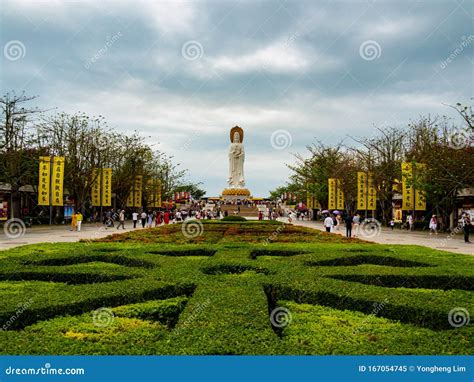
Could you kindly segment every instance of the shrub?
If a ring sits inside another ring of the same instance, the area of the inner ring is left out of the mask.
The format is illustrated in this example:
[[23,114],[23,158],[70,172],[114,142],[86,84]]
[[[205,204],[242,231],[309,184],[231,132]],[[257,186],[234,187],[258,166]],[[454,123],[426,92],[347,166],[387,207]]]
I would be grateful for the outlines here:
[[237,215],[229,215],[220,220],[226,222],[240,222],[247,221],[247,219],[245,217]]

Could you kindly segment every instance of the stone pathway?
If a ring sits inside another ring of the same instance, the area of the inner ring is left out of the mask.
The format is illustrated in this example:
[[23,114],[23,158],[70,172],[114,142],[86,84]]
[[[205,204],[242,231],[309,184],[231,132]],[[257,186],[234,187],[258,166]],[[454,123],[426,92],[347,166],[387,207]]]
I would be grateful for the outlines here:
[[[370,241],[382,244],[394,244],[417,245],[425,246],[430,248],[463,254],[474,255],[474,243],[464,243],[463,233],[452,236],[447,233],[440,233],[437,235],[429,235],[429,232],[410,232],[406,230],[394,229],[393,231],[389,228],[382,226],[380,232],[371,234],[364,236],[361,231],[358,237],[364,240]],[[293,224],[320,230],[325,230],[322,223],[317,221],[297,221],[293,220]],[[333,234],[345,235],[345,227],[341,227],[340,230]],[[473,235],[471,235],[471,241],[474,241]],[[287,219],[282,219],[282,221],[287,221]]]
[[[0,250],[3,250],[23,245],[47,242],[51,243],[56,242],[75,242],[82,239],[87,240],[102,238],[114,233],[118,233],[127,232],[133,230],[131,221],[126,221],[126,230],[113,228],[104,229],[104,226],[97,227],[93,224],[84,224],[82,228],[81,232],[74,232],[69,230],[69,226],[35,226],[31,228],[27,228],[25,234],[17,238],[8,238],[1,229],[0,232]],[[445,233],[430,236],[428,232],[410,232],[397,229],[393,231],[388,228],[383,227],[379,234],[370,237],[359,235],[361,239],[383,244],[397,244],[420,245],[435,249],[470,255],[474,255],[474,244],[464,243],[462,233],[453,237]],[[293,224],[320,230],[324,230],[322,223],[313,221],[295,221],[294,219]],[[341,226],[341,230],[335,233],[341,235],[345,234],[345,228]],[[280,221],[287,222],[286,218]]]

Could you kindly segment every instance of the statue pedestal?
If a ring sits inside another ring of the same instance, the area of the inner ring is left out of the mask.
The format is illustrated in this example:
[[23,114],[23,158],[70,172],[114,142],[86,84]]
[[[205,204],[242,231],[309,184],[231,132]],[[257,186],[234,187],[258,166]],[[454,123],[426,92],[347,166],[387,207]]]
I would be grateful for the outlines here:
[[227,188],[223,190],[222,195],[222,199],[226,202],[235,202],[238,200],[242,200],[251,198],[251,194],[249,190],[245,188]]

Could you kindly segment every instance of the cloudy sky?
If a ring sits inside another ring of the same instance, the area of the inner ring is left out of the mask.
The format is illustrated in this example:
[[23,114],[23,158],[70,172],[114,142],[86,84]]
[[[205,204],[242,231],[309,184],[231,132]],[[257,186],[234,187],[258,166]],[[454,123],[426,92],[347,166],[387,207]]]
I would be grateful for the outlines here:
[[209,195],[218,195],[225,186],[230,127],[238,125],[244,128],[246,157],[245,167],[247,186],[255,196],[266,196],[268,191],[285,182],[288,172],[285,163],[291,163],[294,152],[303,152],[305,145],[315,140],[334,143],[349,136],[371,136],[375,125],[403,125],[421,114],[442,114],[454,116],[445,104],[468,103],[473,94],[473,2],[460,0],[398,1],[170,1],[0,1],[1,45],[3,49],[0,78],[2,93],[13,90],[41,96],[37,101],[40,107],[104,116],[112,127],[124,132],[138,130],[160,149],[175,157],[182,167],[189,169],[189,179],[203,184]]

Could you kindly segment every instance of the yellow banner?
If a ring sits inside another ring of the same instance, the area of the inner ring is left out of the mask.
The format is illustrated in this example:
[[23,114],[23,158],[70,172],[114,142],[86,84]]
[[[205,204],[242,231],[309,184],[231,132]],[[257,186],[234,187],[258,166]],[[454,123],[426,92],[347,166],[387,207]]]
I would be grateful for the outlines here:
[[376,210],[377,206],[376,205],[376,189],[374,184],[373,173],[369,171],[368,176],[368,183],[367,181],[368,186],[367,193],[368,191],[367,205],[367,209],[370,210]]
[[336,209],[336,183],[336,179],[334,178],[329,178],[328,181],[328,209]]
[[154,202],[154,207],[158,208],[161,207],[161,181],[158,179],[157,179],[154,186],[155,199]]
[[39,174],[38,197],[38,205],[45,205],[50,206],[50,172],[51,168],[50,157],[43,156],[39,158]]
[[306,197],[306,206],[308,209],[312,209],[313,207],[313,198],[307,190]]
[[91,197],[92,206],[100,206],[100,202],[101,182],[101,177],[100,170],[94,169],[92,173]]
[[126,206],[129,207],[133,207],[134,205],[134,200],[133,196],[134,192],[133,190],[133,186],[132,185],[132,189],[131,189],[126,201]]
[[102,171],[102,206],[106,207],[112,205],[112,168],[103,168]]
[[337,209],[342,210],[344,209],[344,194],[342,188],[341,180],[339,179],[337,179],[337,186],[336,184],[337,190]]
[[142,207],[142,181],[143,177],[141,175],[137,175],[135,178],[134,187],[133,199],[134,201],[133,206],[136,207]]
[[63,190],[64,174],[64,157],[53,157],[52,186],[52,206],[63,206],[64,204]]
[[[423,211],[426,210],[426,199],[425,192],[421,190],[415,189],[415,210],[419,211]],[[424,163],[417,163],[416,166],[416,175],[418,179],[423,178],[425,173],[426,173],[426,164]]]
[[414,198],[413,187],[407,184],[412,181],[413,173],[412,168],[412,164],[409,162],[403,162],[401,166],[402,174],[402,210],[406,210],[410,211],[414,209]]
[[357,172],[357,210],[365,210],[367,207],[367,174],[364,172]]
[[146,192],[147,196],[147,207],[149,207],[156,208],[161,207],[161,183],[159,179],[149,179],[147,182]]

